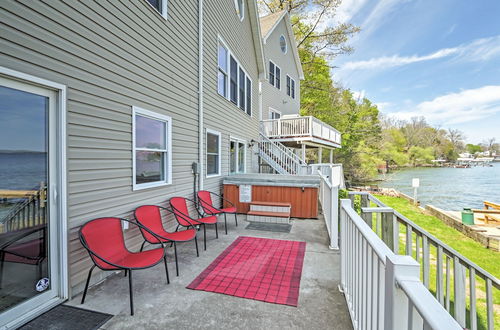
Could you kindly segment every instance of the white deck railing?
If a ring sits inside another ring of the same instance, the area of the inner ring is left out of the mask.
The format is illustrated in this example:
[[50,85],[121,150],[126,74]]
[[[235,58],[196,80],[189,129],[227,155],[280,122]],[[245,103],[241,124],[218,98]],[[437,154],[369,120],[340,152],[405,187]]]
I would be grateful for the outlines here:
[[[352,202],[356,195],[360,195],[361,199],[360,217],[365,225],[395,254],[403,254],[412,258],[422,270],[417,273],[419,284],[424,287],[427,291],[443,308],[445,313],[452,316],[462,328],[477,329],[479,325],[478,315],[486,317],[481,323],[486,325],[486,329],[494,329],[495,316],[494,307],[494,295],[499,293],[500,287],[499,280],[398,212],[384,204],[371,194],[364,192],[349,192]],[[421,309],[426,307],[421,301],[413,301],[415,308]],[[403,286],[404,291],[412,287],[411,283]],[[430,312],[419,310],[421,315]]]
[[341,133],[331,126],[312,116],[302,116],[300,117],[295,117],[275,119],[270,119],[261,121],[262,129],[265,135],[271,138],[316,138],[341,145]]
[[432,296],[419,279],[420,267],[418,263],[409,256],[398,256],[389,248],[354,210],[349,199],[341,200],[340,221],[341,280],[340,287],[345,296],[353,325],[355,329],[463,329]]
[[339,249],[338,240],[338,196],[339,188],[344,188],[343,173],[342,164],[315,164],[313,165],[309,165],[309,170],[312,166],[317,165],[316,167],[313,167],[314,173],[319,174],[320,180],[319,201],[322,207],[322,210],[325,221],[330,239],[330,249]]

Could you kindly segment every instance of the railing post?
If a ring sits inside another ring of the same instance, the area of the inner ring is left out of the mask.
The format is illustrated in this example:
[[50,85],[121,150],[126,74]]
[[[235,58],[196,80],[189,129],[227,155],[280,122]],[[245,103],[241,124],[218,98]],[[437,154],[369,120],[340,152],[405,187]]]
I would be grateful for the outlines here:
[[280,136],[281,136],[281,119],[278,119],[277,122],[277,135]]
[[313,134],[313,117],[311,116],[307,117],[309,118],[309,134],[312,138]]
[[408,329],[408,316],[409,312],[408,303],[408,299],[406,295],[397,285],[396,277],[411,277],[418,281],[419,279],[419,265],[411,256],[404,256],[397,255],[393,256],[387,256],[386,260],[385,279],[385,299],[384,306],[385,306],[384,319],[385,325],[383,329],[390,330]]
[[467,326],[466,325],[466,299],[465,292],[466,274],[465,267],[460,263],[459,258],[455,256],[453,259],[454,279],[454,317],[459,324],[463,327]]
[[346,245],[347,241],[347,234],[348,236],[346,225],[347,227],[347,213],[343,210],[349,207],[353,207],[352,201],[349,199],[340,199],[340,237],[341,235],[340,242],[341,246],[340,250],[341,266],[341,272],[340,291],[343,292],[346,285],[347,262],[346,257],[347,249]]
[[338,240],[339,217],[338,202],[338,194],[339,186],[334,181],[333,175],[329,177],[331,185],[330,202],[331,207],[330,208],[330,220],[331,218],[330,229],[331,233],[330,238],[330,249],[337,250],[339,249]]
[[382,239],[391,250],[394,251],[394,230],[393,232],[394,221],[393,223],[394,212],[383,212],[381,215],[382,227],[381,225],[382,229],[381,237]]

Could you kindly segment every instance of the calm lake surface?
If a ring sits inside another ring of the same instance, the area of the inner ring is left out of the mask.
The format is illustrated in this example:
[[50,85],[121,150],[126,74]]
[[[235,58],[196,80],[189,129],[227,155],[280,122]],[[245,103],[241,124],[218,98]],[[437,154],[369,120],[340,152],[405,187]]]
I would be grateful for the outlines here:
[[418,189],[418,197],[422,205],[430,204],[446,210],[460,210],[465,207],[476,208],[483,208],[482,202],[486,200],[491,202],[500,203],[500,163],[492,163],[494,167],[450,168],[422,168],[406,169],[380,176],[381,180],[385,177],[386,181],[377,183],[381,187],[394,188],[413,197],[413,189],[411,186],[412,178],[420,178],[420,186]]

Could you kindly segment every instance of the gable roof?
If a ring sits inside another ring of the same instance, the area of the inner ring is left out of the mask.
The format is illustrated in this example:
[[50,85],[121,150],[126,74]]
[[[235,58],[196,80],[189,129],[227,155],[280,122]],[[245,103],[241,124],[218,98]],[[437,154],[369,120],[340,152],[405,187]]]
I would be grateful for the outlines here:
[[263,43],[261,36],[261,29],[259,21],[258,9],[256,0],[247,0],[248,18],[249,18],[252,32],[253,43],[257,57],[257,66],[260,77],[266,77],[266,68],[264,52]]
[[291,45],[291,49],[300,79],[304,79],[304,74],[302,68],[293,30],[291,25],[290,18],[289,14],[287,10],[283,10],[260,18],[260,27],[263,43],[266,44],[267,39],[273,32],[282,20],[284,20],[287,32]]

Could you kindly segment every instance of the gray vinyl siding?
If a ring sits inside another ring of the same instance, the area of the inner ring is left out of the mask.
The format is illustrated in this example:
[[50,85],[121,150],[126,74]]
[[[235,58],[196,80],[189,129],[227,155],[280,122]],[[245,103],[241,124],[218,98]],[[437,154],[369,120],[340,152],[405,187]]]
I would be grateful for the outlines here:
[[[222,147],[221,151],[222,157],[221,176],[204,178],[204,189],[217,192],[221,189],[222,177],[229,174],[229,142],[230,136],[246,140],[247,145],[246,160],[246,172],[256,172],[257,157],[255,148],[248,148],[248,144],[253,140],[258,141],[259,132],[258,85],[257,58],[255,52],[248,10],[249,2],[252,6],[252,1],[245,1],[245,16],[242,22],[237,15],[233,0],[207,0],[205,4],[204,19],[204,127],[210,129],[221,132]],[[252,113],[251,117],[230,101],[218,94],[217,87],[217,55],[218,35],[222,38],[250,77],[252,81]],[[205,160],[204,175],[206,175],[206,151]]]
[[[0,39],[0,65],[15,70],[67,85],[68,203],[70,285],[74,294],[80,291],[91,262],[77,238],[77,231],[80,225],[93,218],[108,216],[129,216],[134,208],[142,204],[165,203],[172,195],[193,196],[193,177],[190,164],[198,159],[198,0],[168,1],[168,20],[161,16],[144,0],[82,1],[19,1],[5,0],[0,3],[1,34]],[[132,191],[132,105],[172,117],[172,184],[168,186]],[[143,239],[133,229],[126,232],[130,246],[137,246]],[[207,103],[217,106],[217,102],[207,97]],[[97,274],[92,281],[97,281],[101,275]]]
[[[269,83],[268,75],[262,86],[263,119],[269,119],[269,107],[281,112],[282,115],[293,114],[299,114],[300,106],[300,82],[299,75],[291,48],[292,43],[295,43],[295,40],[290,40],[286,27],[284,17],[278,25],[267,39],[264,45],[264,49],[266,61],[266,68],[269,68],[269,60],[281,68],[281,89],[279,90],[274,86]],[[286,76],[288,75],[295,80],[295,100],[287,95],[286,86]],[[288,48],[285,55],[281,50],[279,40],[281,34],[285,36]]]

